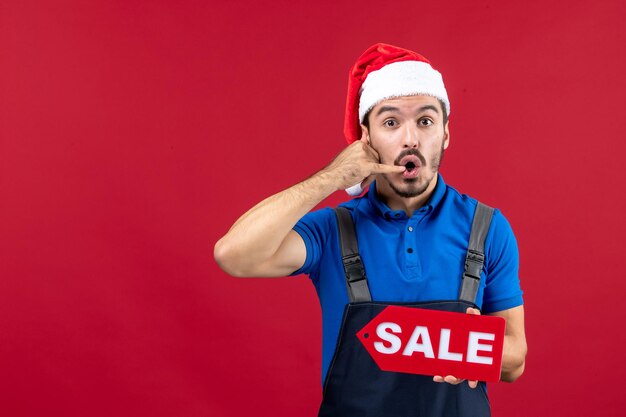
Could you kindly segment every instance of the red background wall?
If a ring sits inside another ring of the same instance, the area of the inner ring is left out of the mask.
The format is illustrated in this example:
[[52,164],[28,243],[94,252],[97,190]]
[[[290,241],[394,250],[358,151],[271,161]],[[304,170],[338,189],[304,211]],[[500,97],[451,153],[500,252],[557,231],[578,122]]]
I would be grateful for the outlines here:
[[[171,416],[314,415],[320,398],[320,312],[313,288],[305,277],[270,280],[238,280],[221,273],[212,257],[213,245],[239,215],[263,198],[307,177],[327,163],[344,145],[342,119],[348,67],[372,43],[382,41],[414,49],[429,57],[444,75],[452,104],[451,143],[442,168],[447,183],[504,211],[519,238],[529,349],[526,374],[516,383],[490,385],[494,415],[620,415],[624,405],[624,265],[625,205],[624,142],[625,5],[621,0],[544,2],[540,1],[335,2],[76,1],[38,2],[13,0],[0,4],[0,414],[9,416]],[[326,203],[335,204],[347,197],[339,192]]]

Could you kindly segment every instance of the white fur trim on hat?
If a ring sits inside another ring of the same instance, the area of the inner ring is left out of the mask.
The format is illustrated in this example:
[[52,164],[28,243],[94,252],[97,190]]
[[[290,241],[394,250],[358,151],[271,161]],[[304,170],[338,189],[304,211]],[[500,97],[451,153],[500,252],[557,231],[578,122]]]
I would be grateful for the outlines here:
[[405,96],[418,95],[428,95],[442,100],[446,107],[447,114],[450,115],[450,105],[441,74],[427,63],[418,61],[401,61],[389,64],[376,71],[370,73],[362,84],[359,106],[359,121],[362,123],[366,114],[376,105],[386,99]]

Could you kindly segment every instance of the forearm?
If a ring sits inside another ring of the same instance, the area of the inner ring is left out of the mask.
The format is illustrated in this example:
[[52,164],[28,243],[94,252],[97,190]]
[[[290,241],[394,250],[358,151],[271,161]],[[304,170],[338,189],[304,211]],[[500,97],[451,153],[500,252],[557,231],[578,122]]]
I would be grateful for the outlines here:
[[300,218],[336,190],[344,189],[357,183],[370,181],[379,173],[404,172],[405,166],[384,165],[379,163],[379,157],[375,150],[363,141],[356,141],[346,148],[326,167],[308,179],[264,200],[246,213],[235,223],[224,237],[215,245],[214,256],[221,268],[229,274],[237,276],[282,276],[292,272],[302,265],[306,257],[306,250],[301,238],[295,233],[289,234],[293,227]]
[[524,371],[527,348],[525,338],[521,338],[517,336],[505,335],[504,342],[504,348],[501,372],[501,380],[507,382],[514,382]]
[[269,260],[277,251],[287,235],[300,218],[337,189],[337,182],[333,177],[332,173],[324,169],[306,180],[266,199],[255,206],[238,219],[223,238],[219,240],[215,246],[215,257],[221,268],[232,275],[240,276],[245,275],[253,275],[258,266]]

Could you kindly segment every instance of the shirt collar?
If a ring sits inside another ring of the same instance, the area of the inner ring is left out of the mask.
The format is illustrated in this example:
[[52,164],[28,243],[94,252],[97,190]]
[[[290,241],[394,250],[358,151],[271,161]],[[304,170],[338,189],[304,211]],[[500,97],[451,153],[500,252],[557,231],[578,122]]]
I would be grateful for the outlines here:
[[[392,210],[382,201],[379,198],[376,191],[376,182],[374,181],[370,186],[367,195],[368,200],[370,204],[375,210],[379,214],[386,218],[398,219],[407,217],[405,212],[402,210]],[[441,202],[445,193],[446,185],[441,174],[438,173],[436,186],[431,196],[424,206],[417,211],[430,212]]]

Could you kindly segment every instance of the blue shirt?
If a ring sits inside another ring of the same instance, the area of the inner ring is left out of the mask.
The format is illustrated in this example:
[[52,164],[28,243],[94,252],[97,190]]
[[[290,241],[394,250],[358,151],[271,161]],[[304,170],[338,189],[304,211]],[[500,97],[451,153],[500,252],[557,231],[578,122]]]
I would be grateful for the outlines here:
[[[409,218],[404,211],[393,211],[378,198],[374,182],[366,195],[341,204],[350,210],[355,224],[359,249],[364,265],[373,301],[401,302],[458,299],[472,221],[477,201],[446,185],[439,174],[437,184],[429,201]],[[335,349],[345,305],[349,302],[341,258],[336,216],[330,207],[306,214],[294,227],[306,244],[306,259],[304,265],[292,274],[308,274],[316,288],[322,310],[322,380],[323,382]],[[509,309],[523,304],[518,275],[519,259],[516,239],[508,222],[496,208],[485,243],[485,263],[476,302],[484,314]]]

